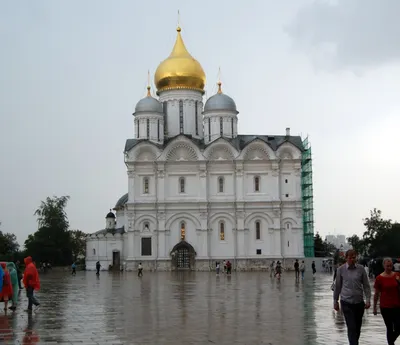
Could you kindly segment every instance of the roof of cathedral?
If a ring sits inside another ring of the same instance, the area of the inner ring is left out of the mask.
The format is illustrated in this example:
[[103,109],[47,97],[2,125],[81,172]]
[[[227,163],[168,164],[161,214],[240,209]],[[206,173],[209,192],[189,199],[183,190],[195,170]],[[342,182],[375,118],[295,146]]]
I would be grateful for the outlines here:
[[128,199],[128,193],[127,193],[123,195],[118,199],[118,200],[114,208],[114,209],[118,209],[122,207],[127,203]]
[[110,211],[106,216],[106,218],[115,218],[115,214],[110,210]]
[[233,99],[227,95],[222,92],[222,88],[221,87],[222,83],[218,81],[218,92],[207,100],[204,107],[204,113],[217,110],[223,110],[232,111],[238,113],[236,105]]
[[103,229],[96,232],[92,235],[100,235],[110,233],[116,234],[114,233],[123,234],[125,233],[125,231],[124,226],[122,226],[122,227],[114,229]]
[[[301,138],[300,136],[288,136],[254,135],[239,135],[234,138],[228,138],[224,137],[225,140],[233,145],[237,150],[241,151],[249,144],[253,141],[257,139],[264,141],[272,150],[276,151],[281,144],[288,142],[292,144],[302,151],[304,150]],[[174,140],[177,136],[165,140],[164,139],[164,144],[157,144],[150,141],[146,139],[127,139],[124,152],[128,152],[135,146],[141,142],[150,142],[158,147],[163,148],[167,146],[170,142]],[[185,136],[201,149],[203,149],[207,146],[204,142],[204,140],[197,139],[192,137],[191,135],[179,134],[178,136],[184,135]],[[211,145],[211,143],[207,145]]]
[[158,91],[157,94],[165,90],[180,89],[190,89],[200,91],[204,93],[204,89],[206,78],[204,70],[198,61],[192,57],[186,48],[181,36],[181,29],[178,25],[177,32],[177,36],[175,44],[171,53],[167,59],[160,63],[155,73],[154,80]]
[[164,113],[163,112],[162,104],[155,98],[151,96],[150,90],[150,86],[147,87],[148,93],[147,91],[147,96],[139,101],[136,105],[135,109],[135,113],[132,115],[135,115],[141,112]]

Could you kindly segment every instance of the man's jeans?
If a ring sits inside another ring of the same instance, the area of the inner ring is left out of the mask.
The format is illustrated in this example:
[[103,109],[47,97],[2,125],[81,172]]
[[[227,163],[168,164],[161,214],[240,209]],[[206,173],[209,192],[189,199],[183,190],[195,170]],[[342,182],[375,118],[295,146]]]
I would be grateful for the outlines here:
[[352,304],[342,301],[341,300],[341,305],[342,311],[344,315],[348,331],[348,335],[349,345],[359,345],[359,340],[361,332],[362,320],[364,314],[365,308],[365,304],[364,302],[356,304]]
[[28,303],[28,310],[32,310],[32,305],[33,305],[37,306],[41,304],[39,302],[34,295],[34,289],[31,287],[27,287],[26,289],[27,297],[29,302]]

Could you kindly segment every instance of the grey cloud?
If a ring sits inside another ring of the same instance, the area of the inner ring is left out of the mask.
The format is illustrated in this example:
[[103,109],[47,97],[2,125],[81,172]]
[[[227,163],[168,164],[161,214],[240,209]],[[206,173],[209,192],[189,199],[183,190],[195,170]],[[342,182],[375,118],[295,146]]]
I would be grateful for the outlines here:
[[299,10],[291,23],[284,29],[292,39],[295,47],[309,54],[315,64],[325,68],[351,69],[357,71],[399,61],[400,57],[400,44],[398,38],[400,34],[400,1],[394,0],[377,1],[373,0],[339,0],[335,1],[315,1]]

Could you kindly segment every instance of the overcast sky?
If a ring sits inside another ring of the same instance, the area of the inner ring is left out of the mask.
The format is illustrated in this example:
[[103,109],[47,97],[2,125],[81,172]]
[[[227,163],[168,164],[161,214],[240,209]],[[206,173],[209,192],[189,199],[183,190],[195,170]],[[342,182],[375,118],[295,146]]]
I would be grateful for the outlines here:
[[400,80],[400,1],[347,0],[327,1],[200,1],[67,1],[3,1],[0,8],[0,120],[0,218],[2,231],[16,233],[21,244],[38,228],[33,212],[47,196],[71,195],[67,211],[71,228],[92,232],[104,227],[106,213],[127,190],[127,177],[123,157],[125,140],[134,136],[132,112],[137,101],[145,95],[148,69],[153,73],[161,61],[169,55],[176,37],[177,9],[181,14],[182,36],[191,54],[202,64],[207,76],[207,96],[214,94],[220,66],[224,92],[235,99],[239,112],[239,133],[244,134],[284,134],[287,126],[293,134],[309,135],[313,147],[315,212],[315,230],[324,235],[335,232],[348,235],[363,232],[362,220],[373,207],[381,209],[385,217],[400,220],[399,198],[400,192],[399,172]]

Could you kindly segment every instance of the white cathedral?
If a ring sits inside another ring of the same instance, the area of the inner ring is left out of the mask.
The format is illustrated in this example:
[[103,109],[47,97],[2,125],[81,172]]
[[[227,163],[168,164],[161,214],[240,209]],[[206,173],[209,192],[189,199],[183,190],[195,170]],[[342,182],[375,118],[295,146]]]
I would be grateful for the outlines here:
[[290,136],[290,128],[282,135],[238,135],[238,111],[234,100],[223,92],[220,81],[217,94],[204,100],[205,74],[199,62],[190,55],[185,46],[178,26],[176,42],[169,57],[158,66],[154,79],[158,97],[153,97],[149,85],[147,96],[138,102],[133,113],[135,133],[135,138],[126,140],[124,155],[128,178],[128,192],[117,201],[114,210],[106,215],[106,228],[87,236],[86,270],[93,270],[98,260],[104,269],[110,268],[135,270],[140,261],[145,270],[173,270],[180,269],[203,270],[214,269],[217,261],[229,260],[236,270],[256,269],[267,266],[271,260],[291,259],[304,257],[304,246],[302,192],[301,184],[303,143],[300,136]]

